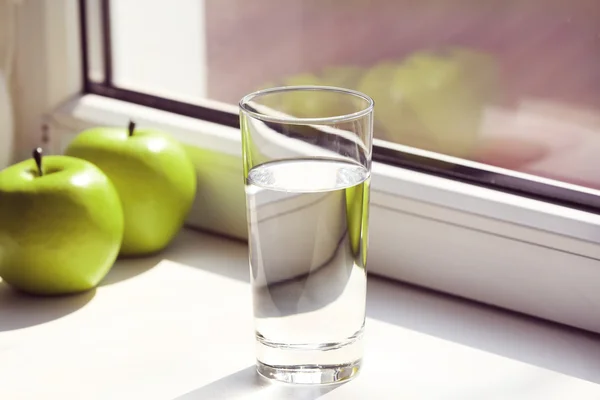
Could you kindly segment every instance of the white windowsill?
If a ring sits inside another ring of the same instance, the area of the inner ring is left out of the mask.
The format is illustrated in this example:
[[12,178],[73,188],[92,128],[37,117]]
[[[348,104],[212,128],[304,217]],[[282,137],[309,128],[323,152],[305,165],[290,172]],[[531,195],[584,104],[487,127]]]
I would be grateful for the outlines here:
[[[594,317],[600,309],[600,216],[450,180],[374,163],[373,170],[370,231],[369,270],[373,273],[600,333],[600,319]],[[149,125],[165,129],[184,143],[202,150],[196,161],[200,189],[188,225],[242,239],[246,238],[245,202],[243,189],[240,134],[236,129],[125,102],[93,95],[85,95],[65,104],[48,117],[51,130],[51,150],[58,153],[77,132],[90,126],[107,125],[126,125],[131,117],[141,126]]]
[[365,360],[363,371],[356,380],[337,387],[294,387],[269,384],[255,376],[251,303],[246,246],[242,243],[185,229],[168,250],[157,256],[118,262],[100,287],[93,293],[70,298],[40,299],[18,296],[5,288],[0,292],[0,354],[1,398],[122,399],[224,399],[228,398],[293,399],[363,399],[372,398],[557,400],[570,399],[586,400],[600,398],[600,339],[587,333],[373,277],[369,278]]

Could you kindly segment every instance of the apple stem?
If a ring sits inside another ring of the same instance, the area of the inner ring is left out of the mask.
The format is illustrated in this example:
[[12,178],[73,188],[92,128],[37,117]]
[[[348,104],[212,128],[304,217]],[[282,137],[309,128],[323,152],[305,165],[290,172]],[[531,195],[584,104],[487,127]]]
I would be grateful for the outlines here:
[[36,163],[38,170],[39,176],[43,176],[42,164],[42,160],[43,152],[42,148],[39,147],[33,150],[33,157]]
[[135,129],[136,123],[130,120],[128,127],[129,137],[133,136],[133,134]]

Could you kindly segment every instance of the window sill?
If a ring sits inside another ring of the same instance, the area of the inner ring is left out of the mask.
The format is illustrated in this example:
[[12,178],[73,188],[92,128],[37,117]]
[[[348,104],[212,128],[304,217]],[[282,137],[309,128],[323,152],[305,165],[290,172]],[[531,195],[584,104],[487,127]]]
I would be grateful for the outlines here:
[[[600,333],[600,318],[590,318],[600,307],[600,216],[450,180],[374,163],[372,181],[369,270],[376,274]],[[189,148],[197,167],[200,192],[188,221],[190,226],[241,239],[246,239],[245,201],[243,192],[240,136],[236,129],[137,105],[93,95],[85,95],[65,105],[49,116],[51,135],[50,151],[59,152],[78,131],[94,125],[126,125],[130,117],[142,125],[150,125],[168,130]]]
[[119,261],[95,293],[47,301],[42,304],[36,299],[18,297],[8,290],[1,292],[0,347],[2,351],[0,398],[77,398],[86,392],[94,398],[179,398],[183,399],[234,398],[311,398],[326,394],[327,399],[402,398],[438,399],[443,398],[592,399],[600,396],[600,368],[600,340],[586,333],[374,277],[369,278],[365,360],[363,371],[356,380],[338,387],[294,387],[268,384],[256,378],[254,370],[254,349],[246,246],[242,243],[185,229],[163,254],[143,259]]

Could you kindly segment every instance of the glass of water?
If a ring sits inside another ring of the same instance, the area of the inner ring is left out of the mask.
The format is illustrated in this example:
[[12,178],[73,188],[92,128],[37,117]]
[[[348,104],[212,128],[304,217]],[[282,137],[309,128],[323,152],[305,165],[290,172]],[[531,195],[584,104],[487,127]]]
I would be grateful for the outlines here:
[[363,333],[366,297],[366,265],[374,100],[359,92],[333,87],[302,86],[273,88],[249,94],[240,101],[240,115],[249,240],[249,253],[256,336],[258,373],[268,378],[291,383],[326,384],[350,379],[358,374],[363,354]]

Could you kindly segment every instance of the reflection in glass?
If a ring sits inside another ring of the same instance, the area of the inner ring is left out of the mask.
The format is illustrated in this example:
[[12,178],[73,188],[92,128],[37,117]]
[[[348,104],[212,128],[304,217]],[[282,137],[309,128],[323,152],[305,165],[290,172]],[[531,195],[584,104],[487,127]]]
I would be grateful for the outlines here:
[[[401,0],[296,0],[283,3],[275,0],[207,0],[206,5],[206,33],[208,73],[208,98],[233,103],[246,92],[275,85],[330,85],[358,89],[376,100],[375,137],[400,144],[600,189],[600,159],[596,155],[600,150],[600,9],[598,0],[425,0],[421,1]],[[297,112],[312,111],[320,106],[299,101],[292,105]]]

